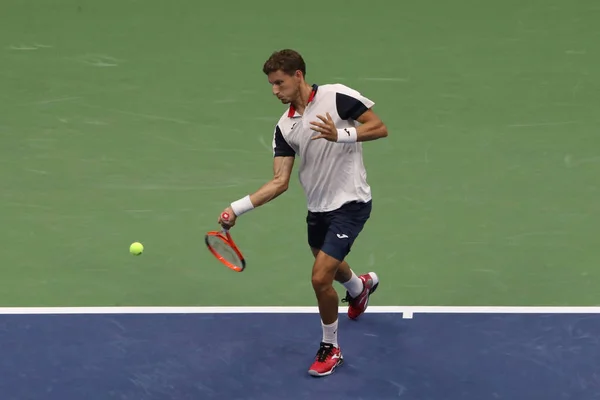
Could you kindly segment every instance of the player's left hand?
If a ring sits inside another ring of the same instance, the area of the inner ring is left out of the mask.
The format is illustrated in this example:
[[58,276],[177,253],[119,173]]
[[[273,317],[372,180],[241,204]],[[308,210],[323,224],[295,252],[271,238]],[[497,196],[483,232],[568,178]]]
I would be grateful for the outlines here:
[[329,141],[336,142],[338,139],[338,134],[337,129],[329,113],[328,112],[326,117],[320,115],[316,115],[322,122],[315,121],[311,122],[312,127],[310,128],[313,130],[321,134],[311,137],[312,140],[321,139],[325,139]]

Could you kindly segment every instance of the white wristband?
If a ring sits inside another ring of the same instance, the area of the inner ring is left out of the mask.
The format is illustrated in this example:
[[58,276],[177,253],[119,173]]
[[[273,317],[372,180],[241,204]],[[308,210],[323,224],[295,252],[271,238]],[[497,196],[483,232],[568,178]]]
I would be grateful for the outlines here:
[[338,135],[337,142],[340,143],[353,143],[357,141],[357,132],[356,128],[352,127],[347,128],[337,129]]
[[249,195],[248,195],[244,197],[232,203],[231,202],[231,207],[236,216],[239,216],[253,209],[255,207],[254,206],[251,201]]

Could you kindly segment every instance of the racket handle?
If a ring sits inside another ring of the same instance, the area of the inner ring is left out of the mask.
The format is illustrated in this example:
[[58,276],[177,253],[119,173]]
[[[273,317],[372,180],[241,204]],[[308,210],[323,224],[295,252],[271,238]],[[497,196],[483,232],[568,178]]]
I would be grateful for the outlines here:
[[[229,213],[225,212],[224,211],[221,215],[221,218],[222,220],[227,222],[228,221],[230,217]],[[228,232],[228,228],[226,228],[222,226],[221,229],[222,232],[226,234]]]

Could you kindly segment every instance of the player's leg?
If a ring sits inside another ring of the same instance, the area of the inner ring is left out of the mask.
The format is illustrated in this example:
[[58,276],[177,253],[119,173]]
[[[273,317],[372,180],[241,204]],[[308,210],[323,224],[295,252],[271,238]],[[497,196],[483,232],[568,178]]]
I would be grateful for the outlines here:
[[[339,265],[335,275],[334,280],[338,282],[343,285],[346,289],[350,296],[355,297],[361,294],[364,286],[363,282],[354,272],[346,261],[342,261]],[[314,257],[316,258],[321,248],[310,247]]]
[[326,213],[313,213],[309,212],[307,218],[308,241],[315,258],[312,271],[312,284],[317,300],[322,326],[322,339],[314,361],[309,370],[309,374],[316,376],[323,376],[331,374],[337,366],[343,363],[343,358],[337,342],[337,317],[339,297],[333,286],[334,280],[340,261],[320,251],[329,228],[329,219]]
[[317,299],[323,334],[321,343],[314,362],[309,369],[309,374],[316,376],[323,376],[331,374],[337,366],[343,364],[343,358],[337,338],[338,324],[338,309],[339,297],[333,286],[334,280],[340,261],[322,251],[318,251],[313,265],[312,276],[312,285]]
[[[330,229],[326,237],[323,249],[327,252],[327,247],[333,244],[339,247],[338,253],[346,257],[370,216],[372,207],[371,201],[366,203],[354,202],[345,205],[331,214],[331,220]],[[348,313],[348,317],[352,319],[357,319],[360,315],[366,311],[370,295],[374,293],[379,284],[379,277],[373,272],[371,272],[357,276],[345,261],[339,267],[335,279],[343,285],[346,289],[346,295],[343,301],[349,303]]]
[[[315,213],[309,212],[307,217],[308,239],[309,244],[315,258],[312,271],[312,284],[318,303],[323,325],[328,325],[337,320],[338,300],[337,292],[333,289],[333,283],[340,261],[324,253],[320,250],[324,243],[329,229],[329,222],[328,213]],[[324,329],[323,341],[326,341],[326,334]],[[329,342],[337,345],[337,342]]]
[[340,261],[321,251],[318,254],[313,265],[312,276],[312,284],[317,300],[322,323],[324,327],[331,327],[331,330],[324,329],[323,341],[337,346],[337,330],[334,324],[337,324],[338,316],[338,309],[339,297],[333,286],[334,279],[336,271],[340,263]]

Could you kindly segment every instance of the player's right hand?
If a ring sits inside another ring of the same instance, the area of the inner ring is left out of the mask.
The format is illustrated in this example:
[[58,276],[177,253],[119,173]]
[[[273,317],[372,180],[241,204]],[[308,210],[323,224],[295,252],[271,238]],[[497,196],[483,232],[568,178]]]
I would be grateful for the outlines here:
[[220,215],[218,219],[218,222],[223,228],[228,229],[232,228],[235,224],[235,222],[237,217],[231,208],[232,207],[227,207]]

